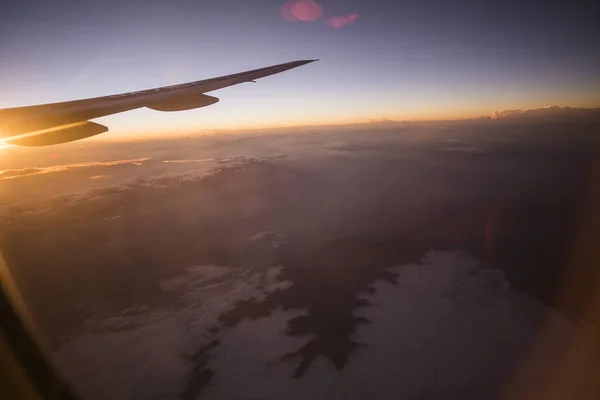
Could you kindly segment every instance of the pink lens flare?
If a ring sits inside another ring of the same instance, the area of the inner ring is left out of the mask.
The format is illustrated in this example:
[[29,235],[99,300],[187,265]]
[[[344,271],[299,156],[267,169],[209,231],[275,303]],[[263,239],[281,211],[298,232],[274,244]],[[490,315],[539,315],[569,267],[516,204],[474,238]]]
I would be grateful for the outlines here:
[[282,6],[280,11],[283,19],[290,22],[296,22],[300,21],[305,22],[311,22],[315,21],[321,17],[323,13],[322,7],[313,0],[289,0]]
[[360,16],[357,14],[349,14],[351,15],[343,16],[336,16],[330,17],[327,19],[327,23],[330,27],[338,29],[348,25],[354,22]]

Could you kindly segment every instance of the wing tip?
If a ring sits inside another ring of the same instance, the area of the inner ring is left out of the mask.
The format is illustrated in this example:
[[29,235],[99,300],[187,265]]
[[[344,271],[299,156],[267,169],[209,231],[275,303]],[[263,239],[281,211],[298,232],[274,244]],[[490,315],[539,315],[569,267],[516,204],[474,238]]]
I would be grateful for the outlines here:
[[304,65],[310,63],[318,61],[320,61],[320,59],[304,59],[306,60],[301,60],[290,62],[292,63],[296,63],[300,65]]

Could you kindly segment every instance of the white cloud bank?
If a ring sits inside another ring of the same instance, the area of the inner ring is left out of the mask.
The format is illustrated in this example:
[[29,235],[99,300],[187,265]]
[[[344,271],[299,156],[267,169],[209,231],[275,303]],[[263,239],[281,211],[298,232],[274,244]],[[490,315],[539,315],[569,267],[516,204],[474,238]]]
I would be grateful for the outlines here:
[[[281,356],[311,340],[307,337],[288,337],[283,333],[287,320],[299,314],[279,310],[255,321],[244,320],[234,328],[220,332],[220,344],[211,350],[207,366],[215,372],[212,382],[199,396],[203,399],[398,399],[472,399],[491,398],[500,391],[511,399],[546,398],[560,388],[562,398],[595,399],[597,386],[586,372],[595,371],[596,337],[594,331],[574,323],[526,295],[512,291],[500,270],[482,269],[478,262],[464,252],[429,252],[421,265],[408,264],[394,268],[399,273],[398,286],[380,282],[371,300],[374,305],[356,312],[372,321],[361,326],[353,339],[366,345],[350,358],[344,369],[338,371],[324,358],[317,358],[302,379],[292,378],[296,366],[294,360],[281,361]],[[210,329],[218,320],[218,315],[236,300],[250,296],[267,276],[273,281],[274,271],[260,273],[248,270],[216,286],[200,286],[186,293],[181,308],[162,312],[140,309],[145,319],[124,313],[119,320],[106,320],[128,329],[114,332],[90,331],[62,346],[54,355],[54,360],[86,399],[127,398],[151,399],[176,398],[184,391],[190,366],[183,358],[214,339]],[[190,281],[198,282],[198,271],[190,271]],[[572,375],[562,375],[560,371],[570,371]]]

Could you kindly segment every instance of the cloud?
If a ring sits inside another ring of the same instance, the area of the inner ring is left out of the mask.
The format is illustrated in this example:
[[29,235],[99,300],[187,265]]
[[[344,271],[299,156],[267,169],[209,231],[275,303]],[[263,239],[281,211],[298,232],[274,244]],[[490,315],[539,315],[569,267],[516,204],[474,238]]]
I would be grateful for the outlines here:
[[454,153],[459,153],[477,155],[486,154],[489,150],[484,147],[480,146],[450,146],[448,147],[442,147],[438,149],[440,151]]
[[[287,157],[286,155],[282,154],[281,155],[260,157],[253,157],[241,156],[226,158],[217,158],[213,160],[218,165],[209,169],[203,168],[190,170],[179,174],[162,176],[138,181],[138,184],[147,187],[163,188],[171,183],[188,181],[199,180],[209,176],[213,176],[222,172],[230,170],[237,170],[253,164],[265,163],[278,161]],[[189,161],[205,162],[210,160],[185,160]]]
[[523,111],[519,109],[514,109],[516,110],[511,110],[493,111],[491,117],[494,119],[517,117],[523,115]]
[[191,159],[171,160],[163,160],[162,163],[167,163],[165,164],[172,163],[190,163],[207,162],[214,161],[214,159],[208,158],[206,159]]
[[[63,343],[51,356],[64,375],[84,397],[92,399],[99,398],[177,398],[185,387],[187,378],[194,365],[188,361],[204,345],[215,340],[215,329],[219,324],[219,316],[234,306],[238,301],[259,298],[267,293],[283,289],[292,283],[277,279],[281,267],[235,269],[223,266],[203,265],[188,268],[183,275],[159,282],[163,290],[179,292],[180,296],[174,306],[153,308],[142,305],[132,306],[112,315],[92,316],[85,321],[78,335]],[[302,340],[281,335],[286,345],[282,350]],[[298,316],[302,312],[294,311],[280,314],[282,319]],[[135,376],[143,379],[147,384],[137,386]],[[166,376],[170,379],[152,379],[153,376]],[[271,331],[278,328],[270,323]]]
[[84,168],[121,165],[130,164],[139,166],[146,161],[150,160],[150,158],[139,158],[137,159],[120,160],[110,161],[92,162],[58,165],[49,167],[35,168],[11,169],[0,171],[0,180],[13,179],[36,175],[47,174],[69,171],[69,170],[77,168]]
[[533,119],[537,120],[542,119],[548,119],[552,120],[563,119],[568,119],[586,117],[591,117],[600,118],[600,109],[580,108],[553,106],[547,106],[542,108],[523,110],[518,109],[495,111],[490,115],[492,119]]
[[[35,201],[21,203],[0,208],[0,212],[3,216],[12,218],[22,215],[37,215],[45,213],[59,213],[66,209],[90,202],[102,201],[136,191],[140,189],[149,189],[164,190],[181,183],[199,181],[229,171],[235,171],[254,164],[277,162],[287,157],[284,153],[276,156],[254,157],[241,156],[226,158],[218,158],[213,160],[216,165],[212,167],[197,168],[176,174],[155,176],[136,180],[129,183],[107,186],[90,190],[86,192],[56,196]],[[96,162],[66,165],[43,168],[32,168],[17,170],[8,170],[0,172],[0,179],[13,179],[27,176],[65,171],[74,168],[128,164],[140,165],[151,158],[141,158],[137,159],[103,162]],[[91,176],[90,179],[102,179],[104,175]]]

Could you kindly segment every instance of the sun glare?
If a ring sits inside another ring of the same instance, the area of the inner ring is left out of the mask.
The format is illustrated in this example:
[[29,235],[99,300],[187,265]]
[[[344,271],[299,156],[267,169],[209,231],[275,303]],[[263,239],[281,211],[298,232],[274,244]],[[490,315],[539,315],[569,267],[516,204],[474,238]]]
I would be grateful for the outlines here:
[[0,141],[0,152],[10,147],[11,147],[11,145],[4,142],[5,141]]

